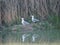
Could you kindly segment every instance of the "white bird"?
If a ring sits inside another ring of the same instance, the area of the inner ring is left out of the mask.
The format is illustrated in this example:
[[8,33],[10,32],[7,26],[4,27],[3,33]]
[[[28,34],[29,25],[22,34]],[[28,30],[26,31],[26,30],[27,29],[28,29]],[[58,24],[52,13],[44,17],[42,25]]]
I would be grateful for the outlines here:
[[21,21],[22,25],[25,25],[30,24],[28,22],[23,19],[25,18],[21,18],[22,22]]
[[33,14],[32,16],[32,22],[38,22],[39,20],[34,18]]
[[24,34],[23,33],[22,38],[23,43],[25,40],[29,35],[30,34],[26,35],[28,34]]
[[38,38],[39,35],[35,34],[32,36],[32,42],[35,42],[36,38]]

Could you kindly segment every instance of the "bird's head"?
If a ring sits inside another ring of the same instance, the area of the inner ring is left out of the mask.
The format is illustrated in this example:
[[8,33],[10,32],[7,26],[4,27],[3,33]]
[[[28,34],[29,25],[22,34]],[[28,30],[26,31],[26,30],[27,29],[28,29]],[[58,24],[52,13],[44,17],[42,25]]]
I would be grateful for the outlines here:
[[24,20],[24,18],[20,18],[23,20]]
[[32,14],[31,18],[32,16],[32,20],[34,20],[34,16]]

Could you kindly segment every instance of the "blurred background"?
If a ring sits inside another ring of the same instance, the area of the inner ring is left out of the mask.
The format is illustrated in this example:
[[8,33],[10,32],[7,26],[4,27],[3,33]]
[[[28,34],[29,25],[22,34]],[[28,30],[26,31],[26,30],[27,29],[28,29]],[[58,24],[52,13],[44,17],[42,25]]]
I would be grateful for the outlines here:
[[[14,44],[12,44],[16,42],[16,44],[17,45],[25,45],[23,44],[29,45],[29,43],[32,45],[33,45],[32,42],[33,44],[31,36],[32,38],[33,34],[36,34],[40,36],[36,39],[36,40],[34,44],[35,45],[36,44],[37,45],[37,43],[40,45],[40,44],[43,45],[41,44],[45,45],[43,44],[52,45],[51,43],[53,43],[55,45],[56,42],[56,45],[59,45],[60,41],[60,34],[59,36],[60,32],[60,0],[0,0],[0,41],[1,45],[3,44],[6,45],[16,45]],[[29,22],[30,24],[27,26],[23,26],[21,23],[21,19],[22,17],[26,19],[25,20]],[[34,15],[35,17],[35,18],[39,19],[39,22],[33,23],[31,20],[31,15]],[[31,35],[27,37],[29,38],[26,38],[25,43],[22,42],[22,35],[24,34],[28,34]]]

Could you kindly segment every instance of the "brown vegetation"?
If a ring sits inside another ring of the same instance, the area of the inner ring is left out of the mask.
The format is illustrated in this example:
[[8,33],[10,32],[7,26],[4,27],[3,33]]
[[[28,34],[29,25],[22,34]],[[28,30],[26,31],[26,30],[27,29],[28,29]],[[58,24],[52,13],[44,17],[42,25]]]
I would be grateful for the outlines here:
[[26,18],[33,14],[38,16],[39,19],[40,15],[43,19],[46,15],[48,15],[52,12],[57,14],[55,15],[59,15],[60,13],[59,14],[60,10],[60,0],[0,0],[0,24],[8,23],[9,24],[13,21],[17,20],[15,19],[20,19],[22,17]]

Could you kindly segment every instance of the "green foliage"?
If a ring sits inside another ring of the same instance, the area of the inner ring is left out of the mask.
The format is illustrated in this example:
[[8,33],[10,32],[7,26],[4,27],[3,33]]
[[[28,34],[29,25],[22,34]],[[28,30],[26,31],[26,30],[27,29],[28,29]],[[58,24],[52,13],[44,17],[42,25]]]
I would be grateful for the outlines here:
[[[39,41],[41,38],[41,41],[46,40],[44,41],[48,40],[46,41],[51,41],[51,42],[56,40],[58,37],[58,41],[60,39],[59,36],[60,38],[59,33],[60,35],[60,31],[57,27],[56,29],[57,24],[56,26],[51,23],[50,23],[47,21],[42,21],[44,22],[33,23],[33,28],[32,26],[33,30],[34,31],[25,33],[23,34],[30,34],[30,39],[31,41],[31,36],[34,34],[38,34],[40,38],[39,37]],[[21,41],[21,37],[23,33],[22,34],[22,31],[25,31],[21,29],[23,28],[22,27],[17,25],[18,26],[11,26],[7,28],[5,28],[5,31],[4,29],[2,35],[4,40],[10,37],[15,41],[18,41],[16,40]],[[15,31],[12,29],[15,28]]]

